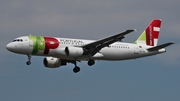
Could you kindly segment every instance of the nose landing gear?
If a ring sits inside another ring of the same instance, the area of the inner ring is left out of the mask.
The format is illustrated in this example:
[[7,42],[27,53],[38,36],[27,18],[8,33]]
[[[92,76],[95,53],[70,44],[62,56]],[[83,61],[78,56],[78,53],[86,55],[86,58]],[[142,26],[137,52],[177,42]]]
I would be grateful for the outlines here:
[[27,61],[26,64],[29,65],[31,64],[31,61]]
[[31,63],[30,59],[31,61],[31,54],[27,55],[28,57],[28,61],[25,63],[28,65],[32,64]]

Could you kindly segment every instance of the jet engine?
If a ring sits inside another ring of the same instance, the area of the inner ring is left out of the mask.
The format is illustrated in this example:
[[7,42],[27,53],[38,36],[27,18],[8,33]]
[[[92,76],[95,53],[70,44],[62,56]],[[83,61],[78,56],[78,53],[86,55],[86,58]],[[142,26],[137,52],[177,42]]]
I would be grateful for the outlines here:
[[83,50],[81,47],[66,47],[65,50],[66,55],[68,56],[77,57],[82,56],[84,51]]
[[43,62],[45,67],[50,68],[58,68],[59,67],[67,64],[65,60],[62,60],[58,58],[51,57],[48,57],[44,58]]

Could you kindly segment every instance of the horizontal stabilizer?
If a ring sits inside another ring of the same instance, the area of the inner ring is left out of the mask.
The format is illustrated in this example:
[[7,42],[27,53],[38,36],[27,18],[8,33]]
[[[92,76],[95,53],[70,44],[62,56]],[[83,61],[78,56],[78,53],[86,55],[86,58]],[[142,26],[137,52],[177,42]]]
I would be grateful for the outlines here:
[[170,42],[168,43],[167,43],[157,46],[147,49],[149,51],[153,51],[161,49],[173,44],[175,43]]

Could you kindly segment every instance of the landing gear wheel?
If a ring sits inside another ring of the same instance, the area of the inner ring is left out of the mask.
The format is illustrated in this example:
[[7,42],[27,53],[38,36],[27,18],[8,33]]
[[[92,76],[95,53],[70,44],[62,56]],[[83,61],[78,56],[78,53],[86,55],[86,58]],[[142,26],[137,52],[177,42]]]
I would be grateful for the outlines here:
[[89,60],[88,63],[89,66],[91,66],[95,64],[95,61],[93,60]]
[[29,65],[31,64],[31,61],[27,61],[26,64]]
[[80,71],[80,69],[77,65],[75,68],[74,66],[73,72],[76,73]]

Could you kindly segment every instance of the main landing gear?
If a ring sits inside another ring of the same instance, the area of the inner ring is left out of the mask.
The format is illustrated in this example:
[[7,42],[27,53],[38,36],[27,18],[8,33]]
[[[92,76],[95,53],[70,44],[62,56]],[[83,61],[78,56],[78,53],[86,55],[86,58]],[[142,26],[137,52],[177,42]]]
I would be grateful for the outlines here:
[[80,70],[81,69],[77,66],[75,66],[73,70],[74,73],[78,73]]
[[72,62],[75,66],[73,70],[74,73],[76,73],[80,71],[80,67],[77,66],[77,62],[75,61]]
[[91,66],[95,64],[95,61],[93,60],[89,60],[88,63],[89,66]]
[[[71,61],[71,64],[72,62],[75,66],[73,69],[74,74],[75,73],[78,73],[80,71],[80,67],[77,66],[77,62],[75,61]],[[87,64],[90,66],[94,65],[95,63],[95,61],[93,60],[89,60]]]
[[28,65],[32,64],[31,63],[30,59],[31,61],[31,54],[27,55],[28,57],[28,61],[25,63]]

